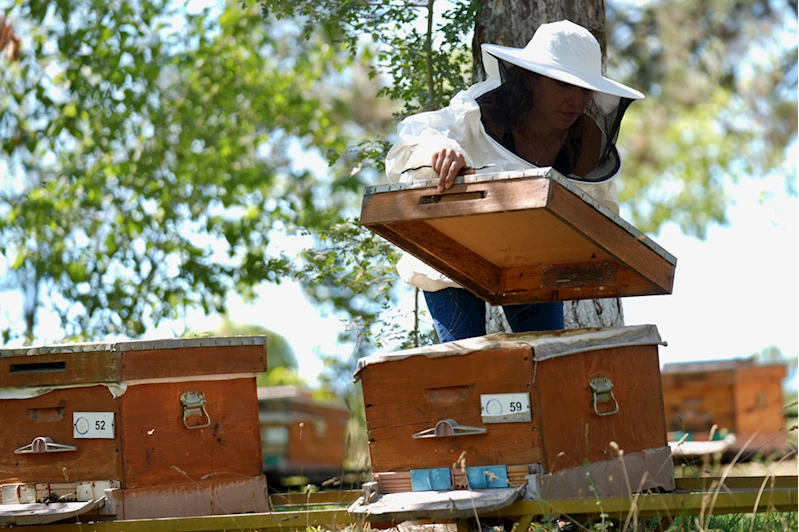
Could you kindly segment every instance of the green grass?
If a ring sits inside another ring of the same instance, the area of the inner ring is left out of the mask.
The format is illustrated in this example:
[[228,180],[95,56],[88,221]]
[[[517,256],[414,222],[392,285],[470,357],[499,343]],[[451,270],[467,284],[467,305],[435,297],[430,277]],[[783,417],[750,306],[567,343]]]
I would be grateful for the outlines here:
[[703,522],[696,516],[678,516],[671,524],[655,519],[640,519],[636,522],[631,522],[625,527],[625,523],[612,520],[585,521],[580,524],[570,524],[561,529],[557,523],[534,523],[531,527],[531,532],[582,531],[587,530],[593,532],[614,532],[618,531],[635,532],[795,532],[799,526],[799,514],[795,512],[780,512],[767,514],[736,514],[712,516]]
[[[755,514],[736,514],[717,516],[711,516],[706,529],[715,529],[725,532],[747,532],[751,530],[758,532],[796,531],[799,524],[798,514],[794,512],[789,513]],[[681,519],[684,523],[677,522],[668,530],[684,532],[698,530],[697,524],[698,519],[694,517],[688,518]]]

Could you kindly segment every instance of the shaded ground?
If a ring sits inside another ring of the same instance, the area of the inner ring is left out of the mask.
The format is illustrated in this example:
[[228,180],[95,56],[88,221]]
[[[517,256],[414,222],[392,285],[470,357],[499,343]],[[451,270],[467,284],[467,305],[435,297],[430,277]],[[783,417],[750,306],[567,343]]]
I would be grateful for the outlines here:
[[675,476],[679,478],[684,477],[704,477],[709,476],[718,477],[723,475],[740,477],[745,476],[760,477],[773,475],[780,476],[794,476],[798,474],[799,463],[795,454],[793,456],[776,460],[752,460],[733,464],[721,463],[711,458],[707,460],[697,459],[693,461],[675,464]]

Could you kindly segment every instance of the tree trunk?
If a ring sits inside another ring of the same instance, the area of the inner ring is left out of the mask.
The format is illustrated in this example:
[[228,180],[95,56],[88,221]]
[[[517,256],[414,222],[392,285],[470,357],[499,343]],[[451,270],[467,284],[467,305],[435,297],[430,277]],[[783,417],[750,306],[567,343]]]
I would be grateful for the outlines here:
[[[624,320],[622,304],[619,298],[572,301],[566,301],[564,305],[564,327],[568,329],[592,327],[624,326]],[[501,332],[510,332],[510,328],[501,307],[496,307],[486,304],[486,334]]]
[[[481,44],[486,43],[517,47],[525,47],[540,24],[566,19],[588,28],[599,41],[602,51],[604,73],[606,40],[605,31],[605,0],[483,0],[482,11],[476,16],[473,46],[473,55],[475,80],[481,80],[485,78],[481,57]],[[564,319],[566,328],[619,326],[624,324],[622,306],[619,298],[565,302]],[[501,308],[487,306],[486,329],[488,333],[510,330]]]
[[481,59],[481,44],[486,43],[517,47],[524,47],[529,41],[538,27],[544,23],[567,19],[589,29],[599,42],[602,50],[603,64],[603,73],[606,43],[605,28],[605,0],[483,0],[481,12],[476,16],[473,43],[473,59],[475,80],[484,80],[484,72]]

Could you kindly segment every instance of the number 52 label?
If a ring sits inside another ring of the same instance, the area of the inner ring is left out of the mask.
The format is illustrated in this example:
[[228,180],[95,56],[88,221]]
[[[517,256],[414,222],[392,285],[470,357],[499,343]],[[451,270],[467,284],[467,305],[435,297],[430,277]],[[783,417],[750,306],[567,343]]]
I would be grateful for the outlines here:
[[529,393],[506,393],[502,394],[481,394],[481,413],[483,423],[531,422],[531,417],[530,398]]
[[73,438],[96,439],[113,439],[115,430],[114,423],[114,412],[73,412]]

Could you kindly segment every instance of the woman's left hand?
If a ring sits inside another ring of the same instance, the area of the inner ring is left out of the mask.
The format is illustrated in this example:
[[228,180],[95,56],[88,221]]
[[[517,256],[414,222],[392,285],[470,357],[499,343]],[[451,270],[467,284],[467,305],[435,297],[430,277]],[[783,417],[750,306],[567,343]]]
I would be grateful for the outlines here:
[[431,164],[434,171],[439,174],[439,182],[437,190],[440,193],[450,188],[458,175],[475,174],[474,170],[470,168],[464,171],[463,169],[466,165],[465,159],[462,153],[449,148],[445,148],[438,151],[433,154]]

